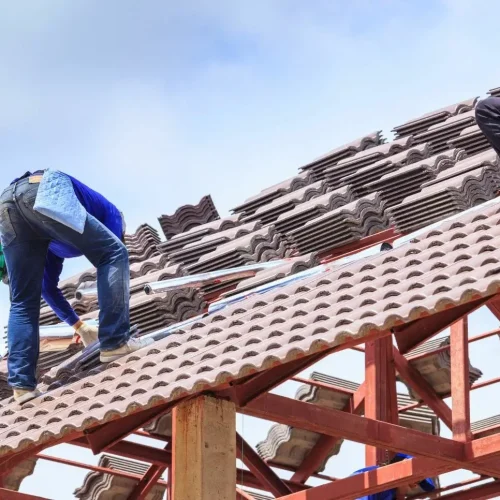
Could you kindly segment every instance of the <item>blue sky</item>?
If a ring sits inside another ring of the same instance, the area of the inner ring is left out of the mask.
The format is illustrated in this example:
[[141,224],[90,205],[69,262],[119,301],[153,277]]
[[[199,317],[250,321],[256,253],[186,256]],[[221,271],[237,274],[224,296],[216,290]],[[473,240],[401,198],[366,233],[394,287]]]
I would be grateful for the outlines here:
[[[69,172],[107,196],[124,210],[130,229],[145,221],[155,222],[160,213],[171,213],[183,203],[194,203],[210,191],[221,214],[259,190],[295,174],[300,165],[334,147],[373,130],[382,129],[389,138],[391,128],[414,116],[485,92],[500,84],[500,66],[493,55],[500,43],[495,0],[453,0],[409,2],[403,0],[315,1],[255,0],[251,2],[187,0],[183,2],[95,0],[34,0],[29,3],[0,1],[0,185],[5,185],[25,170],[50,167]],[[83,472],[39,463],[36,475],[25,482],[22,490],[65,500],[82,481]],[[362,362],[356,353],[348,353],[321,366],[330,374],[361,380]],[[342,460],[332,460],[335,475],[348,474],[360,466],[360,447],[346,443]],[[245,420],[245,434],[253,444],[264,436],[265,426]],[[474,409],[476,419],[494,412],[486,389]],[[495,365],[496,341],[479,354],[480,364]],[[473,326],[478,331],[497,326],[490,316],[481,313]],[[0,323],[6,324],[8,301],[6,288],[0,291]],[[82,451],[57,450],[77,460],[96,460]],[[88,265],[80,259],[66,266],[67,276]]]

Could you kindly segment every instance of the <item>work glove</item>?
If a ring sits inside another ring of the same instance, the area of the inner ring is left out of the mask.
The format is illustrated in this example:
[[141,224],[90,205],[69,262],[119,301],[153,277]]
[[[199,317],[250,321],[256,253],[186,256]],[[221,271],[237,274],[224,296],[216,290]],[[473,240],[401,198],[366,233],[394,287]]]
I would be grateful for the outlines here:
[[76,333],[79,335],[84,346],[86,347],[92,344],[98,340],[98,327],[89,325],[81,321],[81,325],[75,329]]

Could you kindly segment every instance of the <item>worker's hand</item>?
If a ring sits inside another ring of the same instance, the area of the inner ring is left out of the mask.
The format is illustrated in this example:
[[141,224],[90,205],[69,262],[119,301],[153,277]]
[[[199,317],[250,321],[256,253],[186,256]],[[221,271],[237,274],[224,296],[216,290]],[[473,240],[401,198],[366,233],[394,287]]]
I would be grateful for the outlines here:
[[85,347],[89,346],[98,340],[98,327],[89,325],[81,321],[75,325],[75,331],[80,337]]

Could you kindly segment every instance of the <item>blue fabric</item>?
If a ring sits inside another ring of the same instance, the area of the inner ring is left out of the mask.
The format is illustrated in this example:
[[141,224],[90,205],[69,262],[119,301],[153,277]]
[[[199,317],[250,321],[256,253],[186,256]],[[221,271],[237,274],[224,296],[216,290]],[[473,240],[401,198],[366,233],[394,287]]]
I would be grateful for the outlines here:
[[68,176],[56,170],[48,170],[44,174],[40,184],[34,206],[34,210],[76,231],[81,234],[84,230],[87,213],[85,209],[77,197],[71,180]]
[[[395,500],[397,497],[397,489],[391,489],[383,492],[378,493],[361,497],[355,500]],[[423,491],[428,492],[435,490],[436,486],[431,478],[427,478],[419,482],[418,484]],[[395,457],[392,459],[391,463],[395,463],[404,460],[413,458],[412,456],[402,453],[396,453]],[[351,475],[355,475],[374,470],[378,468],[378,466],[370,466],[356,471]]]
[[[127,249],[120,239],[93,216],[88,213],[83,235],[32,210],[39,185],[23,180],[9,188],[0,196],[0,235],[3,243],[11,290],[11,305],[8,328],[8,350],[9,384],[14,387],[32,389],[36,387],[36,368],[39,352],[39,331],[40,299],[46,266],[47,252],[51,241],[59,241],[76,249],[96,267],[99,305],[99,340],[102,351],[115,349],[127,342],[130,334],[129,309],[129,263]],[[61,260],[53,262],[53,268],[60,268]]]

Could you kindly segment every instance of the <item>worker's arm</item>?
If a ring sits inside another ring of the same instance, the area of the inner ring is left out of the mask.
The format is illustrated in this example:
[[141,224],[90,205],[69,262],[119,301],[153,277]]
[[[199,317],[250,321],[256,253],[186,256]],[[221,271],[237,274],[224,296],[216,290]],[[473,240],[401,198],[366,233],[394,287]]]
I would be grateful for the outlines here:
[[58,257],[49,250],[47,254],[42,289],[42,296],[47,303],[56,314],[60,320],[74,327],[80,320],[78,316],[64,296],[58,286],[63,267],[64,259]]

